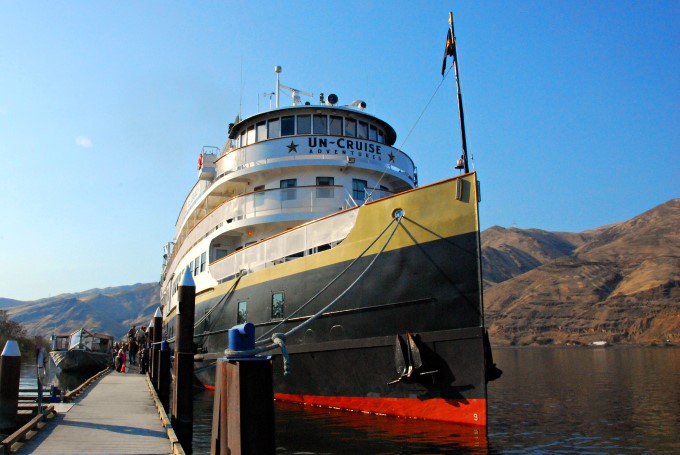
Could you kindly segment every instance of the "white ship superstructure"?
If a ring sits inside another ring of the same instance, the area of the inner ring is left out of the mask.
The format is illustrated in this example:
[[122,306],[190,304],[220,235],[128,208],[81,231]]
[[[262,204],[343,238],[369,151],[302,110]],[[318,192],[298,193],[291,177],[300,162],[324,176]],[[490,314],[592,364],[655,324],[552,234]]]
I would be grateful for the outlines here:
[[162,277],[161,303],[165,317],[172,314],[177,302],[177,284],[187,266],[192,273],[198,293],[235,277],[332,248],[344,239],[353,226],[357,211],[351,209],[369,201],[417,187],[416,168],[409,156],[395,147],[396,133],[390,125],[364,111],[366,104],[360,100],[341,107],[336,95],[320,96],[318,104],[300,103],[299,93],[306,93],[284,86],[293,93],[293,105],[259,113],[230,125],[228,140],[222,148],[203,146],[198,159],[198,179],[183,205],[176,223],[175,241],[167,244]]

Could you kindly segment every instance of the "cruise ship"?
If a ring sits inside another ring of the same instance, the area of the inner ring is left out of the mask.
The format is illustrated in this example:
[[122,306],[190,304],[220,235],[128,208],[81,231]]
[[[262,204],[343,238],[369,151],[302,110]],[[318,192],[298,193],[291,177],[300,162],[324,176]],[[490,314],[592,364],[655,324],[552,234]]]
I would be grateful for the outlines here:
[[[254,323],[258,345],[270,344],[267,354],[273,356],[275,399],[365,412],[486,426],[487,412],[487,380],[497,375],[484,325],[478,208],[479,186],[476,173],[451,163],[452,176],[447,180],[420,186],[416,166],[409,155],[395,146],[397,132],[384,120],[370,114],[365,102],[358,100],[343,104],[335,94],[314,96],[280,83],[281,67],[276,67],[275,107],[229,124],[229,133],[223,148],[203,147],[198,156],[197,181],[186,197],[177,219],[175,240],[165,246],[161,294],[165,338],[172,341],[178,302],[178,284],[188,270],[196,286],[195,343],[195,374],[207,389],[215,385],[215,363],[228,349],[228,330],[237,324]],[[280,107],[280,95],[284,90],[292,95],[289,105]]]

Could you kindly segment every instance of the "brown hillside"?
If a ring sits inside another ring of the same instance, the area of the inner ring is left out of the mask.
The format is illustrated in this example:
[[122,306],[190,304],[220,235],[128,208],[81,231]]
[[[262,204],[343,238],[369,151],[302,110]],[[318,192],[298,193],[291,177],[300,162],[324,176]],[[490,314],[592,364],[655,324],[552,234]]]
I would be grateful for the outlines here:
[[587,233],[577,233],[550,232],[537,229],[531,229],[503,228],[499,226],[494,226],[481,233],[483,273],[485,288],[522,274],[552,260],[572,254],[575,249],[583,244],[591,237]]
[[573,254],[546,263],[528,272],[490,288],[485,294],[487,324],[494,342],[505,344],[582,343],[603,339],[612,342],[648,343],[665,340],[680,341],[680,198],[668,202],[628,221],[583,233],[589,239],[576,249]]

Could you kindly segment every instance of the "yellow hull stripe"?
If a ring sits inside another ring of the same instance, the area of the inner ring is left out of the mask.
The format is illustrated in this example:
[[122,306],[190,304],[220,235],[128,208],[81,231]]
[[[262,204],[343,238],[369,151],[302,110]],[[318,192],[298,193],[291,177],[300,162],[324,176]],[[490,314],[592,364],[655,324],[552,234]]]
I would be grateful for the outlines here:
[[[400,209],[404,211],[403,228],[399,228],[384,251],[389,251],[479,231],[476,174],[471,173],[462,176],[418,188],[370,203],[360,207],[356,222],[351,232],[341,244],[332,249],[252,273],[241,278],[238,288],[244,288],[330,265],[351,261],[358,257],[392,220],[394,211]],[[210,292],[201,293],[197,298],[197,303],[222,295],[233,286],[233,279],[217,286]],[[383,247],[391,228],[379,239],[364,256],[368,257],[375,254]],[[456,199],[458,181],[463,188],[461,200]]]

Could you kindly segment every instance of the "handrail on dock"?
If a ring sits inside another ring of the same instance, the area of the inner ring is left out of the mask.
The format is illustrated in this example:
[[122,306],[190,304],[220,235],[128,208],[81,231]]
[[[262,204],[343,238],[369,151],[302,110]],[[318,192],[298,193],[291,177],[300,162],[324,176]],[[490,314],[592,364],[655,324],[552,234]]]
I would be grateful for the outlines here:
[[170,420],[162,404],[150,379],[148,375],[146,375],[146,381],[159,415],[161,422],[167,433],[172,449],[174,455],[185,455],[185,451],[181,445],[173,428]]
[[44,408],[44,414],[40,413],[38,414],[23,426],[10,435],[1,442],[3,449],[3,453],[7,455],[11,454],[15,445],[15,444],[26,441],[26,440],[31,438],[35,433],[35,428],[43,428],[45,419],[50,419],[57,415],[53,405],[50,405]]
[[76,398],[81,393],[90,385],[95,381],[111,370],[108,367],[88,379],[72,391],[67,392],[63,397],[63,402],[69,402]]

